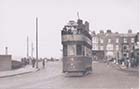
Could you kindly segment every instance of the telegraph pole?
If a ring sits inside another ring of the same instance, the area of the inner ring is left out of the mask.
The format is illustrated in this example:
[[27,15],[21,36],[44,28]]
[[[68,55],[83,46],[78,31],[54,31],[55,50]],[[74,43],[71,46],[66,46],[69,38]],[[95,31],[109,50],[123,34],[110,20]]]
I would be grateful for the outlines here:
[[38,18],[36,16],[36,68],[38,68]]
[[8,47],[5,47],[5,55],[8,55]]
[[27,59],[29,56],[29,37],[27,35]]
[[80,19],[79,14],[79,12],[77,12],[77,16],[79,20]]
[[33,59],[33,50],[34,52],[33,42],[31,45],[31,56]]

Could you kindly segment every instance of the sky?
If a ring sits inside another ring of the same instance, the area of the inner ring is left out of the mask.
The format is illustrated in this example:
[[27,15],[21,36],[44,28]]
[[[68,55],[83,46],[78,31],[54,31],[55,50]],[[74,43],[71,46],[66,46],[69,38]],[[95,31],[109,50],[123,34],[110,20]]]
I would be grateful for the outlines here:
[[[90,23],[90,30],[93,31],[99,32],[101,30],[105,30],[110,29],[113,31],[111,32],[127,33],[128,29],[132,29],[134,33],[138,32],[140,28],[139,20],[139,4],[140,6],[139,0],[0,0],[0,54],[4,54],[5,52],[5,48],[7,45],[8,49],[8,53],[12,55],[13,59],[16,59],[22,57],[26,57],[27,52],[27,48],[26,44],[27,36],[29,37],[29,44],[30,48],[29,51],[29,55],[31,55],[31,45],[33,42],[35,48],[35,20],[37,16],[39,20],[39,57],[45,57],[49,58],[51,57],[60,58],[62,55],[61,48],[62,50],[61,39],[61,31],[63,27],[63,26],[67,24],[69,20],[77,20],[77,12],[79,12],[80,19],[84,19],[82,20],[87,21]],[[34,50],[34,57],[35,55],[35,49]]]

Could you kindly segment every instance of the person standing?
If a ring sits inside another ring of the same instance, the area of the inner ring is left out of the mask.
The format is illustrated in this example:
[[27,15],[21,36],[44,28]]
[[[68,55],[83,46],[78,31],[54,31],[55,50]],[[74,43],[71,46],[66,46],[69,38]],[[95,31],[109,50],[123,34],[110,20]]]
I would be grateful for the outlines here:
[[32,66],[34,69],[35,65],[35,59],[33,57],[32,62]]
[[45,59],[43,59],[42,62],[43,68],[45,68]]

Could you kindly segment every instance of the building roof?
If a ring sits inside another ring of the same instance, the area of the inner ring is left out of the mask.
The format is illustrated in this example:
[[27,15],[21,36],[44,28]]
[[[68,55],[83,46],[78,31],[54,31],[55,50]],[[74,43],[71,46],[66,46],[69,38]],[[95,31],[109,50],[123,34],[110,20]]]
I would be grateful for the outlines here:
[[132,34],[126,33],[128,34],[122,34],[121,32],[120,37],[135,37],[137,35],[134,33],[130,33]]

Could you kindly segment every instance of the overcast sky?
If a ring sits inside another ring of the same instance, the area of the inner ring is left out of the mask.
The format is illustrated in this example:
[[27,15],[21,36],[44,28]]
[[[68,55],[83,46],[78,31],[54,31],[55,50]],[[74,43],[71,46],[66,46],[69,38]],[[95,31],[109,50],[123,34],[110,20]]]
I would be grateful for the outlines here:
[[126,33],[128,29],[132,29],[134,33],[139,31],[139,26],[138,28],[139,23],[138,20],[139,20],[138,16],[139,8],[139,0],[0,0],[0,54],[4,54],[5,50],[5,46],[9,46],[9,53],[13,55],[13,58],[18,57],[22,57],[26,56],[26,40],[28,35],[29,37],[29,46],[33,42],[35,48],[35,21],[36,15],[39,19],[39,57],[57,57],[57,58],[61,57],[61,53],[60,49],[62,49],[61,42],[61,30],[66,23],[70,20],[77,20],[77,12],[81,13],[80,14],[80,18],[90,23],[90,29],[91,31],[96,30],[94,31],[99,32],[99,30],[105,30],[110,29],[114,32],[117,32]]

